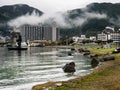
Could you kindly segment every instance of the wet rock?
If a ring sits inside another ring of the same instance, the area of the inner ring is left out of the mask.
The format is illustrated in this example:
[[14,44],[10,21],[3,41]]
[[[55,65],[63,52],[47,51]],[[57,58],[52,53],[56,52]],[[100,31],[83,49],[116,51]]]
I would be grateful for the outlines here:
[[98,54],[90,54],[90,57],[93,58],[98,57]]
[[75,63],[73,62],[71,62],[67,64],[63,67],[63,71],[68,73],[72,73],[76,71],[75,68]]
[[93,68],[97,67],[99,63],[99,59],[98,58],[94,58],[91,60],[91,64],[92,68]]
[[80,52],[83,52],[84,50],[85,49],[81,48],[77,50]]
[[73,48],[71,48],[71,51],[75,51],[75,49]]
[[88,50],[84,50],[84,52],[91,52]]
[[90,52],[85,52],[83,55],[85,56],[86,55],[90,55]]
[[90,51],[86,49],[81,48],[77,50],[81,53],[82,52],[90,52]]
[[72,53],[70,52],[68,52],[68,56],[72,56]]
[[115,60],[115,57],[114,56],[106,55],[102,57],[103,61],[108,61]]

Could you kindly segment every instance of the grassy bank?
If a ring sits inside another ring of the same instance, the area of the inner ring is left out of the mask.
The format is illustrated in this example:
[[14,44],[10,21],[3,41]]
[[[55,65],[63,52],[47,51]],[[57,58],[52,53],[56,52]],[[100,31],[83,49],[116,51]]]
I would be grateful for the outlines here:
[[[120,84],[119,86],[120,80],[120,58],[119,60],[120,54],[115,54],[112,56],[115,56],[115,60],[113,61],[108,61],[106,62],[102,65],[97,68],[95,68],[94,72],[92,74],[84,76],[84,77],[77,78],[72,80],[60,82],[50,82],[42,85],[38,85],[34,86],[32,90],[46,90],[42,88],[46,87],[50,87],[50,89],[48,90],[120,90]],[[96,53],[102,55],[112,51],[113,49],[114,51],[114,48],[106,49],[96,49],[88,48],[92,53]],[[55,84],[59,83],[63,84],[59,86]]]

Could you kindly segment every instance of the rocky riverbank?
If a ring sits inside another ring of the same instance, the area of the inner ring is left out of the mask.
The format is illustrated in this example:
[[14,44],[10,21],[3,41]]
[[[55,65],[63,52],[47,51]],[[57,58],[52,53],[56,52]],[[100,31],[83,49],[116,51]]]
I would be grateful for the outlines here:
[[[103,64],[98,67],[95,68],[93,73],[92,74],[81,77],[67,81],[59,82],[49,82],[45,84],[43,84],[37,85],[32,88],[32,90],[48,90],[49,87],[49,90],[99,90],[97,89],[102,90],[120,90],[120,85],[119,87],[120,79],[120,61],[119,57],[120,55],[119,53],[117,54],[110,54],[115,57],[115,60],[109,61],[109,60],[105,62],[103,62]],[[94,54],[92,53],[100,55],[100,57],[104,56],[105,54],[114,50],[113,48],[109,49],[93,49],[92,48],[88,49],[92,54]]]

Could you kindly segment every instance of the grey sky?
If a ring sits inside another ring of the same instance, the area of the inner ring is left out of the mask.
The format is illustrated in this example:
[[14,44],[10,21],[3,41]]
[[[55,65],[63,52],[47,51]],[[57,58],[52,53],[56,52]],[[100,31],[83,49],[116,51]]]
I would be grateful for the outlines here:
[[51,13],[59,11],[62,11],[69,10],[77,8],[82,8],[86,6],[87,4],[95,2],[107,2],[116,3],[120,3],[120,0],[0,0],[0,6],[6,5],[19,4],[27,4],[40,10],[46,13]]

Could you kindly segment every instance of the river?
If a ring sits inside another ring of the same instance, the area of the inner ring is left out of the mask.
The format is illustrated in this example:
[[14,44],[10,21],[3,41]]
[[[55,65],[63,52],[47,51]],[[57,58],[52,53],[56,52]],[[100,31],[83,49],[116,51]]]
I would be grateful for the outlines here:
[[[63,81],[71,79],[88,74],[93,71],[92,70],[90,63],[90,59],[81,55],[77,52],[75,52],[74,51],[73,56],[68,56],[67,53],[70,49],[51,48],[49,48],[43,47],[45,48],[37,47],[32,47],[27,49],[29,50],[19,52],[17,51],[8,51],[6,47],[0,47],[0,90],[31,90],[32,86],[36,85],[37,84],[41,84],[50,81]],[[72,75],[68,74],[63,72],[62,67],[67,63],[72,62],[70,61],[74,61],[76,65],[76,72]]]

